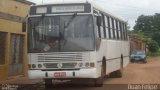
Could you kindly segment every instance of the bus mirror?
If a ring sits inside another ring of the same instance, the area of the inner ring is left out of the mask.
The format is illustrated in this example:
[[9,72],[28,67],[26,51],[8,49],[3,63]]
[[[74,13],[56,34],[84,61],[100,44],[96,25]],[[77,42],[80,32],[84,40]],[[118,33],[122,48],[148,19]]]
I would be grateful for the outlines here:
[[97,16],[97,26],[101,26],[101,19],[102,21],[101,17],[102,16]]
[[26,32],[26,22],[24,20],[22,23],[22,32]]

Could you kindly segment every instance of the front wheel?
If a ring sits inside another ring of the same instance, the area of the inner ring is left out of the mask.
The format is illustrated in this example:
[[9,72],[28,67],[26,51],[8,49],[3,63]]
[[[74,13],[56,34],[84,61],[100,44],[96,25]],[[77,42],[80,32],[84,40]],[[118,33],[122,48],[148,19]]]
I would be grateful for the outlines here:
[[100,77],[96,79],[95,80],[95,86],[98,87],[102,87],[103,86],[104,74],[105,76],[104,71],[103,65],[102,64],[101,73],[101,77]]
[[51,88],[53,86],[52,79],[44,79],[45,83],[45,88],[48,89],[46,88]]
[[104,78],[100,77],[96,79],[95,80],[95,86],[98,87],[102,87],[103,85],[103,79]]

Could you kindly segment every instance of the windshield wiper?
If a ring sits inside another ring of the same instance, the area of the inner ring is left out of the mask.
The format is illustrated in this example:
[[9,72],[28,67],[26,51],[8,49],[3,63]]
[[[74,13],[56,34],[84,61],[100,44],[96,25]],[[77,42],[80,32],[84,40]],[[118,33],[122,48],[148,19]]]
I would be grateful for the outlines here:
[[65,34],[65,26],[65,24],[63,29],[64,29],[63,31],[62,29],[63,33],[59,30],[59,52],[61,49],[61,40],[64,40],[64,44],[63,45],[64,47],[67,41],[64,36]]
[[68,22],[66,26],[64,26],[64,30],[66,27],[67,29],[70,24],[74,19],[77,15],[77,13],[74,13],[71,18]]

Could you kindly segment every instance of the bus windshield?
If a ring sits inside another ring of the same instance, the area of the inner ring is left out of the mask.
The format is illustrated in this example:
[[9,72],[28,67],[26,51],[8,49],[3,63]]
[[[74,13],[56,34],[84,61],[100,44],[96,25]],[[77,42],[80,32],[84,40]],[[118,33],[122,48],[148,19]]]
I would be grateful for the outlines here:
[[31,53],[50,52],[69,52],[86,51],[90,51],[95,49],[95,44],[93,23],[93,19],[91,15],[63,15],[61,16],[49,16],[35,17],[29,18],[29,25],[28,34],[29,52]]

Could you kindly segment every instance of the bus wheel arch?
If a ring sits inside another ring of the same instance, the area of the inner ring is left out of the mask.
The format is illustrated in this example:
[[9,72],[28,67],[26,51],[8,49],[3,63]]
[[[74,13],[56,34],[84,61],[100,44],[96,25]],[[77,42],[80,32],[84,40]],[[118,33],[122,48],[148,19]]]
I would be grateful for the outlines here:
[[104,56],[102,60],[101,71],[101,76],[99,78],[95,79],[95,85],[96,87],[100,87],[103,86],[103,81],[106,74],[106,58]]
[[124,58],[122,57],[124,57],[122,53],[121,55],[121,59],[120,64],[121,62],[121,68],[123,69]]
[[106,75],[106,57],[103,57],[102,62],[103,73],[103,77],[107,76]]

